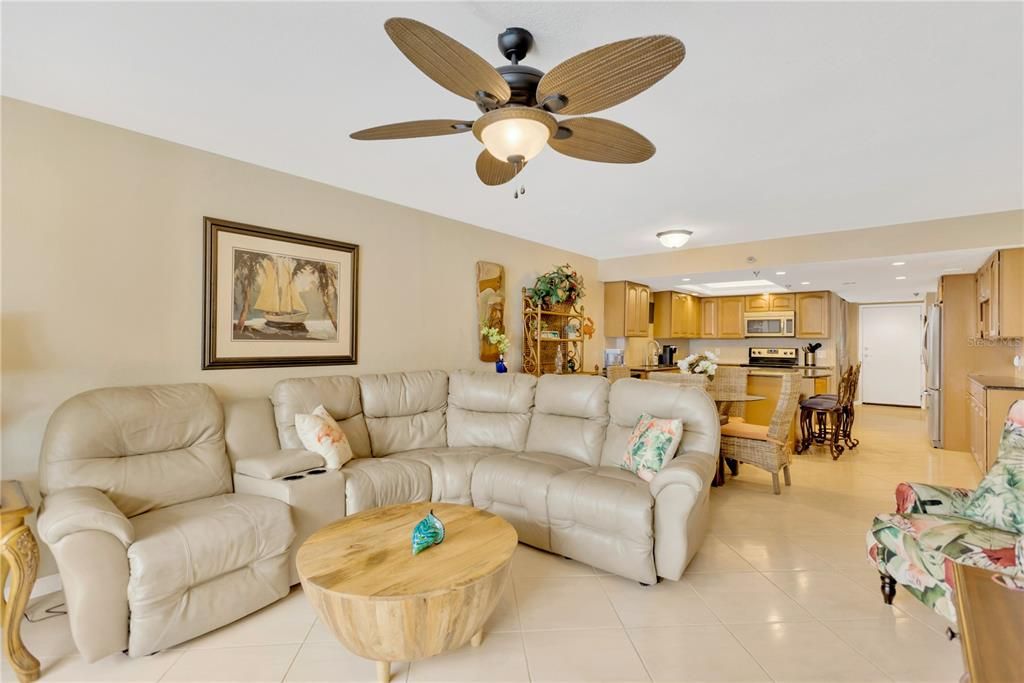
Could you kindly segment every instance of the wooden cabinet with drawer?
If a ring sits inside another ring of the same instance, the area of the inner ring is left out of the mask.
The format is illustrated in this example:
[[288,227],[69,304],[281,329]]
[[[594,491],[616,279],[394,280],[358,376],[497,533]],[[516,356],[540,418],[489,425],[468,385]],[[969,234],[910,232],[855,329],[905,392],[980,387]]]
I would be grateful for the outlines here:
[[701,306],[699,298],[693,295],[671,291],[653,292],[654,310],[654,338],[694,338],[700,336],[701,328],[700,324]]
[[1000,442],[1007,412],[1014,401],[1024,399],[1024,388],[1009,388],[988,386],[972,376],[968,383],[968,423],[970,450],[979,467],[983,473],[987,472],[996,461]]
[[648,335],[649,323],[650,290],[646,285],[625,281],[605,282],[605,335],[611,337],[644,337]]

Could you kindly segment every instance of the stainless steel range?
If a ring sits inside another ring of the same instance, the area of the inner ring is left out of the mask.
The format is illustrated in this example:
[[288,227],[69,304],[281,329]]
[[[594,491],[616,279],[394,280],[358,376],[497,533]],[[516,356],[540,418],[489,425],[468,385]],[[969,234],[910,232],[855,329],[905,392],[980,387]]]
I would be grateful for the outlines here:
[[748,367],[757,367],[787,369],[798,367],[798,349],[790,348],[751,347],[748,353]]

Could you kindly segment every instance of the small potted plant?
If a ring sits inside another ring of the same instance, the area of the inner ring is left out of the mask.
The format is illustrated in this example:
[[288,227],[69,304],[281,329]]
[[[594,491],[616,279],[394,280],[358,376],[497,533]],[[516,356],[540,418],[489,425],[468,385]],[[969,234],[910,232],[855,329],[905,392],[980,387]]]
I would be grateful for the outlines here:
[[508,337],[496,327],[490,327],[485,325],[481,327],[481,335],[487,339],[489,343],[497,347],[499,354],[499,359],[495,362],[496,372],[501,373],[507,372],[507,367],[504,361],[504,354],[510,346],[510,341]]
[[568,264],[562,264],[553,270],[538,277],[533,287],[527,289],[527,294],[534,305],[546,310],[557,312],[569,312],[576,301],[584,296],[585,290],[583,278]]
[[681,360],[677,363],[682,373],[687,374],[703,374],[709,377],[709,381],[713,379],[718,367],[718,357],[713,353],[708,351],[698,354],[691,354]]

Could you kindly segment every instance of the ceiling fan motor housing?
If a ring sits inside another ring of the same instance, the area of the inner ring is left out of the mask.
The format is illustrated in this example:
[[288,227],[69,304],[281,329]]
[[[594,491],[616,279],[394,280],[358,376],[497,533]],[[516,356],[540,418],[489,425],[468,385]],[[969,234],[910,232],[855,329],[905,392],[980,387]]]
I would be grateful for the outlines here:
[[544,74],[540,70],[521,64],[510,64],[497,67],[499,73],[509,86],[511,94],[508,104],[533,107],[537,102],[536,97],[537,86]]

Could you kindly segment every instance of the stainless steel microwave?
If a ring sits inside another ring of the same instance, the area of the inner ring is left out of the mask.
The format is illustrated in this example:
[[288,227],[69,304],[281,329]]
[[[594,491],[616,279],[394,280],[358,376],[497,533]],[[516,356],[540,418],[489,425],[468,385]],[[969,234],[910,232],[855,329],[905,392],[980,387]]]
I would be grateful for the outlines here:
[[780,312],[746,313],[744,317],[745,337],[795,337],[795,316],[793,311],[782,311]]

